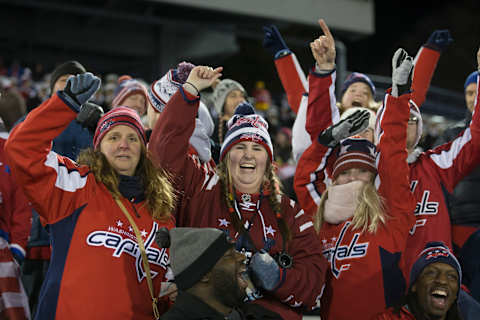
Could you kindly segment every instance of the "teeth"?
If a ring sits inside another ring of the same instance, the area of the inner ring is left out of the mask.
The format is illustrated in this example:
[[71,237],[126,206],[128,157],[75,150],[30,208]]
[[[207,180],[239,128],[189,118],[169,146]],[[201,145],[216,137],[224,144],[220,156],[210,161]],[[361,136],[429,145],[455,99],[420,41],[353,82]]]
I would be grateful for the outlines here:
[[432,294],[434,295],[438,295],[444,297],[448,296],[447,295],[447,292],[443,290],[439,289],[437,289],[433,291]]

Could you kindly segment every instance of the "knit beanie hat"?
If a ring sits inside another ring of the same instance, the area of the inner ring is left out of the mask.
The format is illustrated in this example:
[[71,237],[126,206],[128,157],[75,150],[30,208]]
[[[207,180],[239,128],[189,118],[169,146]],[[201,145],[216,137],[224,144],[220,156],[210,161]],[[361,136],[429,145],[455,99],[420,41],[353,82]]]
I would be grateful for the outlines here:
[[120,106],[129,96],[136,94],[140,94],[145,98],[145,102],[143,110],[140,115],[144,115],[147,109],[148,100],[147,94],[147,90],[145,86],[137,80],[134,79],[128,75],[122,75],[118,80],[118,86],[115,91],[113,100],[111,104],[112,108]]
[[467,86],[472,83],[477,83],[478,73],[478,71],[475,71],[470,74],[469,75],[466,79],[465,83],[464,84],[464,90],[466,90]]
[[223,113],[223,108],[227,95],[233,90],[239,90],[246,95],[246,91],[240,83],[234,80],[230,79],[222,79],[215,88],[212,95],[212,99],[214,103],[215,109],[218,115]]
[[373,98],[375,95],[375,87],[373,83],[369,77],[363,73],[353,72],[347,77],[342,86],[341,92],[341,96],[343,96],[345,92],[348,88],[351,85],[356,82],[362,82],[366,84],[367,84],[371,91]]
[[272,163],[273,159],[273,147],[270,136],[268,132],[268,124],[262,116],[256,114],[252,105],[247,102],[243,102],[236,107],[234,114],[227,124],[228,130],[225,136],[220,152],[220,162],[232,147],[236,144],[242,141],[250,141],[261,144],[266,150]]
[[136,111],[130,108],[121,106],[111,110],[101,117],[97,125],[94,136],[93,141],[94,149],[97,149],[103,137],[114,127],[118,125],[126,125],[130,127],[135,130],[140,138],[144,145],[146,145],[146,136],[144,128],[142,123],[140,117]]
[[461,283],[462,273],[461,267],[457,259],[446,245],[442,242],[428,242],[423,251],[419,254],[417,259],[411,269],[410,274],[409,289],[413,285],[424,268],[430,264],[438,262],[447,264],[453,267],[457,271],[458,275],[459,288]]
[[176,69],[171,69],[160,79],[156,81],[152,84],[148,90],[148,97],[155,111],[162,112],[169,100],[186,81],[191,71],[196,65],[186,62],[181,62]]
[[229,240],[224,232],[218,229],[210,228],[174,228],[169,230],[164,227],[156,233],[156,241],[159,247],[164,248],[170,248],[170,264],[175,278],[175,282],[180,290],[185,290],[196,284],[206,274],[212,269],[224,253],[235,245]]
[[331,175],[334,181],[343,171],[353,168],[362,168],[370,171],[375,174],[377,171],[375,163],[375,159],[376,149],[374,144],[363,138],[348,138],[341,142],[339,146],[338,145],[337,157],[333,165]]
[[54,94],[53,90],[56,82],[61,76],[69,74],[71,75],[75,75],[82,74],[86,72],[86,69],[77,61],[68,61],[55,68],[51,75],[50,80],[50,91],[53,95]]

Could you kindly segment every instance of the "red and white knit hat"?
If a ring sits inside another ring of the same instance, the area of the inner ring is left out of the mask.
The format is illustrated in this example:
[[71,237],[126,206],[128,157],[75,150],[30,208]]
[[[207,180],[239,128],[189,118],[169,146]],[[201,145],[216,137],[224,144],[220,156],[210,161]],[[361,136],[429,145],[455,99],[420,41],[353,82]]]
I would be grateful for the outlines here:
[[114,127],[118,125],[125,125],[130,127],[135,130],[140,138],[144,145],[146,145],[146,136],[144,128],[140,118],[137,112],[130,108],[121,106],[111,110],[104,115],[98,122],[93,139],[94,149],[97,149],[101,141],[106,134]]
[[375,174],[377,171],[375,163],[376,148],[374,144],[363,138],[348,138],[341,142],[342,143],[338,146],[337,157],[333,165],[331,175],[333,180],[336,180],[339,174],[346,170],[353,168],[362,168],[370,171]]
[[140,82],[127,75],[122,75],[118,80],[119,85],[116,90],[112,104],[112,108],[114,108],[122,105],[126,98],[132,95],[137,94],[142,95],[145,99],[144,108],[140,115],[142,116],[146,113],[148,100],[147,93],[147,88]]

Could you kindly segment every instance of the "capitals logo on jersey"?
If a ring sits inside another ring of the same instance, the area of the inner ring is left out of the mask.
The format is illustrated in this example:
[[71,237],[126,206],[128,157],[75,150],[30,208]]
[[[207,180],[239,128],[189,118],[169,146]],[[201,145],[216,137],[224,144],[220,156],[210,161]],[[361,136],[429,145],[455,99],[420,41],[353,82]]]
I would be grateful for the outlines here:
[[344,238],[348,228],[352,222],[347,221],[340,231],[338,238],[331,238],[331,242],[326,239],[322,239],[323,253],[326,258],[330,263],[332,274],[338,279],[340,276],[341,272],[348,270],[350,268],[350,264],[346,263],[342,264],[342,260],[348,259],[365,257],[367,253],[369,242],[357,243],[361,233],[355,233],[352,238],[349,244],[341,244]]
[[[109,227],[107,231],[92,231],[87,237],[86,241],[88,245],[92,246],[109,248],[113,250],[112,255],[113,257],[118,258],[122,256],[122,254],[127,254],[135,258],[135,267],[137,275],[137,279],[140,283],[146,276],[139,247],[137,243],[136,238],[131,232],[134,231],[130,225],[128,232],[122,228],[123,224],[121,221],[117,221],[117,227]],[[169,258],[165,248],[159,249],[153,246],[155,235],[158,230],[158,224],[154,222],[149,234],[144,230],[141,231],[142,238],[147,237],[144,240],[144,244],[147,257],[150,264],[160,266],[167,271],[167,267]],[[152,278],[153,278],[159,273],[151,270]]]
[[[430,201],[430,194],[431,194],[430,190],[423,190],[420,202],[417,202],[414,214],[417,218],[416,222],[410,231],[410,234],[413,235],[417,228],[424,226],[427,222],[427,217],[430,215],[437,215],[439,208],[439,202],[435,201]],[[413,194],[418,184],[418,180],[413,180],[411,183],[411,191]]]

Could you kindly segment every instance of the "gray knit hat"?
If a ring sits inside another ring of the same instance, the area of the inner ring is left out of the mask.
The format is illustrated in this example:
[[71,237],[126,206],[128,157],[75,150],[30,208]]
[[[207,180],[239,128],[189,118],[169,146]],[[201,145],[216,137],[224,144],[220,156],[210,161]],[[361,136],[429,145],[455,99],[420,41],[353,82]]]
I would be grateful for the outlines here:
[[157,244],[162,248],[170,248],[170,264],[175,277],[175,282],[180,290],[184,290],[189,288],[196,284],[201,278],[213,268],[216,263],[225,253],[228,250],[235,245],[230,241],[225,233],[219,229],[209,228],[175,228],[170,230],[162,228],[157,232],[156,239]]
[[242,91],[246,96],[246,91],[240,83],[234,80],[230,79],[223,79],[215,88],[213,92],[212,99],[214,103],[214,106],[218,114],[223,114],[223,107],[227,96],[231,91],[236,89]]

